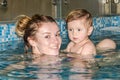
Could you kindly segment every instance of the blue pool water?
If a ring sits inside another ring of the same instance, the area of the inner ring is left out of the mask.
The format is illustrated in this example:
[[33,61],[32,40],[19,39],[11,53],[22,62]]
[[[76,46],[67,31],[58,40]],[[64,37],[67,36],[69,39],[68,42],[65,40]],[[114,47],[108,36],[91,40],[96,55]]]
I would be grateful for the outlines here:
[[[108,58],[100,54],[96,56],[96,60],[97,60],[101,63],[99,63],[97,68],[95,67],[90,68],[86,68],[83,66],[82,65],[78,66],[73,66],[75,65],[79,65],[79,62],[75,62],[75,64],[71,65],[70,62],[71,58],[64,58],[66,57],[57,58],[53,57],[48,59],[47,57],[43,58],[42,61],[38,57],[38,59],[33,60],[28,56],[29,57],[24,57],[28,54],[23,54],[24,52],[24,46],[22,41],[16,41],[1,43],[0,46],[0,80],[113,80],[117,79],[118,80],[120,77],[120,65],[119,61],[120,61],[119,55],[120,51],[120,38],[119,36],[115,36],[113,35],[108,37],[116,41],[117,45],[117,49],[113,51],[108,51],[103,53],[111,54],[109,53],[116,53],[113,57],[113,54],[109,57]],[[95,44],[99,42],[99,41],[107,36],[103,36],[101,37],[92,39]],[[117,56],[115,59],[114,56]],[[61,46],[64,47],[64,45]]]

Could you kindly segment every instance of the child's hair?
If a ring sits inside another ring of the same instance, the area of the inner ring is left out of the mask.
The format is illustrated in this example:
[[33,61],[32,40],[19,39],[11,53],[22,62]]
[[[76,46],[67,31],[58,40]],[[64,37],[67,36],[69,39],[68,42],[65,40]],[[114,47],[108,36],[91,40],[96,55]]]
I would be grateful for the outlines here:
[[85,20],[88,21],[89,25],[92,26],[92,16],[87,10],[83,9],[76,9],[72,11],[71,11],[66,18],[66,21],[67,23],[72,21],[75,20],[81,19],[83,18],[87,19]]
[[17,18],[19,18],[16,25],[16,32],[18,35],[19,36],[23,38],[24,40],[24,42],[26,46],[25,46],[28,50],[28,48],[32,48],[31,47],[27,39],[29,38],[27,37],[30,37],[34,39],[35,39],[35,35],[37,32],[39,28],[40,26],[41,28],[42,23],[53,22],[55,22],[57,24],[56,22],[52,17],[48,16],[41,15],[35,14],[35,15],[30,18],[30,17],[23,15],[21,17],[21,15]]

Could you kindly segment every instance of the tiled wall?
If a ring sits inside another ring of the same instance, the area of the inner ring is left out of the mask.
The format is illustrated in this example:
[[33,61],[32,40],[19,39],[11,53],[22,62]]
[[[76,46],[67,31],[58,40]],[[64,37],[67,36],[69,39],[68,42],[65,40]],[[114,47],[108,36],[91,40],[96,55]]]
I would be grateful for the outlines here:
[[117,35],[115,34],[119,35],[120,33],[120,16],[113,16],[109,17],[95,17],[93,18],[93,22],[94,30],[92,35],[93,37],[100,36],[104,36]]
[[0,43],[10,41],[19,40],[21,38],[18,38],[15,32],[15,23],[11,22],[13,23],[0,23]]
[[[94,30],[91,36],[91,38],[96,38],[102,36],[109,36],[114,34],[118,34],[119,36],[120,32],[120,16],[112,16],[110,17],[95,17],[93,18],[93,22]],[[15,32],[15,24],[14,22],[8,23],[2,23],[1,21],[0,26],[0,43],[6,42],[9,41],[20,40],[20,38],[18,38]],[[66,25],[64,20],[60,19],[56,19],[57,22],[61,30],[61,34],[63,42],[62,44],[65,44],[69,42],[69,41],[66,28],[65,27]]]

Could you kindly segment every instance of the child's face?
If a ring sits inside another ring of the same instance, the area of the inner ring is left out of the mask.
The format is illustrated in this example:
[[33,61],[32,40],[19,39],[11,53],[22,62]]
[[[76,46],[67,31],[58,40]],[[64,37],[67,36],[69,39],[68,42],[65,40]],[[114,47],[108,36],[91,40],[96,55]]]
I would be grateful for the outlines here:
[[42,26],[38,29],[38,33],[37,31],[35,38],[36,36],[35,43],[40,53],[46,54],[49,55],[58,55],[59,54],[59,50],[61,45],[61,41],[60,32],[59,28],[56,23],[52,22],[47,22],[49,23],[42,23]]
[[93,27],[92,28],[89,24],[88,26],[88,21],[87,23],[85,19],[80,19],[78,20],[74,20],[70,22],[68,22],[68,33],[70,40],[74,42],[74,43],[78,43],[83,41],[89,38],[87,37],[91,34]]

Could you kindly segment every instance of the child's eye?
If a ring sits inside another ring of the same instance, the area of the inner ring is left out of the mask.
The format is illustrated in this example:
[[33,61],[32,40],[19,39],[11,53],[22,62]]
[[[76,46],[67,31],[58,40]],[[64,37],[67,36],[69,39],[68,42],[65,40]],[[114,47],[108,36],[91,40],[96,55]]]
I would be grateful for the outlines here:
[[78,31],[81,31],[81,29],[78,29]]
[[73,31],[73,29],[68,29],[69,31]]

